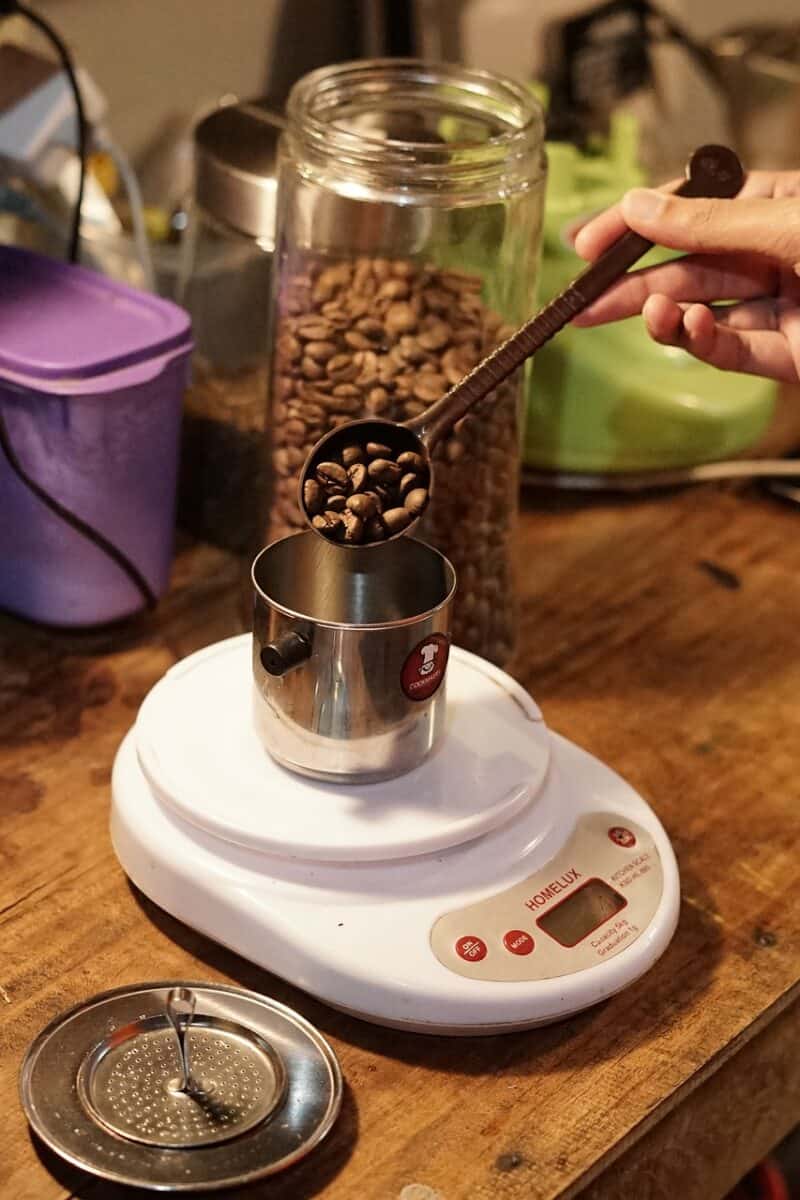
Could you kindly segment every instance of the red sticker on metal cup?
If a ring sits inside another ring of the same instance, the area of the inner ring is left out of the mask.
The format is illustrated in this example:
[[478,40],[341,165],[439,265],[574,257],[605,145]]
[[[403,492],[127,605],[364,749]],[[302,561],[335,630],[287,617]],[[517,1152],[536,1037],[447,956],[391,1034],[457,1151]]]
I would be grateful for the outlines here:
[[413,701],[423,701],[431,697],[440,686],[444,678],[448,660],[450,644],[448,638],[444,634],[433,633],[418,644],[407,657],[401,673],[401,683],[402,689],[407,698]]

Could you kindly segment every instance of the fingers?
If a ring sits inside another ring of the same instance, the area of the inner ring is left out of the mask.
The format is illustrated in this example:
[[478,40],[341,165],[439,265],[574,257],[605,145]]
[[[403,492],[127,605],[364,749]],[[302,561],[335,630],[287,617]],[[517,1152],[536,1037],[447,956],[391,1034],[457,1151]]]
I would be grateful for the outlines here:
[[800,199],[685,199],[646,189],[633,189],[621,201],[621,212],[627,225],[650,240],[673,249],[691,252],[712,253],[731,252],[757,254],[800,274]]
[[713,310],[716,321],[733,329],[744,331],[755,331],[759,330],[778,331],[780,327],[778,304],[775,300],[763,298],[725,307],[721,307]]
[[710,308],[699,304],[681,305],[666,296],[654,295],[647,300],[643,314],[650,336],[659,343],[681,347],[697,358],[721,369],[749,373],[784,381],[797,381],[797,372],[788,342],[782,332],[761,329],[755,330],[737,329],[730,324],[717,321]]
[[744,198],[753,197],[781,198],[800,196],[800,171],[781,171],[777,172],[763,171],[750,171],[739,195]]
[[[588,221],[576,235],[574,243],[575,250],[582,258],[592,261],[624,233],[629,226],[626,222],[626,214],[622,204],[617,204]],[[788,199],[800,197],[800,171],[780,172],[752,171],[748,175],[744,185],[736,200],[722,203],[737,203],[746,199]],[[675,179],[658,190],[668,194],[673,192],[682,181]],[[682,204],[700,204],[700,201],[681,201]],[[647,189],[634,189],[638,192]]]
[[[591,262],[626,232],[628,228],[621,210],[621,204],[617,204],[600,213],[585,224],[577,233],[574,240],[574,249],[579,256]],[[672,191],[680,184],[681,180],[674,180],[662,186],[667,191]]]
[[640,312],[648,297],[655,294],[665,294],[678,301],[708,301],[742,299],[768,295],[774,290],[777,280],[777,268],[756,257],[695,255],[655,267],[629,273],[573,321],[576,326],[586,327],[629,317]]

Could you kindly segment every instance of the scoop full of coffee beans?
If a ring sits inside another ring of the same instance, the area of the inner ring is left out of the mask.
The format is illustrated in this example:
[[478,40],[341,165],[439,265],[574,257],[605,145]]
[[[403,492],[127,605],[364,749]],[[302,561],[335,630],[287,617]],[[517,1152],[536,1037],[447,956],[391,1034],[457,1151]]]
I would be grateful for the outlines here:
[[374,544],[404,532],[426,509],[429,496],[429,474],[427,462],[421,455],[411,450],[398,450],[387,444],[370,440],[358,441],[355,437],[328,458],[321,457],[302,484],[302,503],[314,529],[327,539],[349,545]]

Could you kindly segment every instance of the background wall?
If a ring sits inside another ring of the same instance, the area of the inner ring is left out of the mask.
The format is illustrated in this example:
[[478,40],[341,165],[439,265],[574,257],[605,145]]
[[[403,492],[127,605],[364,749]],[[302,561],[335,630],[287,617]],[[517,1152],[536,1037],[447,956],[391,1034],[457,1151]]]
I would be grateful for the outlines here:
[[[154,139],[167,117],[186,120],[227,93],[245,96],[270,93],[281,102],[293,80],[314,66],[352,56],[375,40],[386,10],[377,0],[62,0],[34,0],[38,9],[55,23],[110,100],[114,133],[134,158]],[[541,65],[541,30],[552,19],[592,7],[582,0],[411,0],[418,30],[419,51],[435,58],[460,58],[469,63],[529,78]],[[753,20],[778,22],[800,17],[799,0],[761,0],[755,14],[751,0],[661,0],[693,32],[701,36]],[[687,124],[686,139],[694,137],[694,126],[708,118],[708,96],[689,81],[685,61],[670,63],[665,66],[672,116]]]
[[[518,75],[528,75],[540,66],[542,29],[551,21],[590,9],[594,5],[583,0],[417,0],[420,28],[428,28],[425,36],[426,52],[436,56],[452,57],[460,51],[464,60],[474,65]],[[703,37],[746,23],[799,20],[800,16],[799,0],[761,0],[754,12],[753,0],[659,0],[659,7],[676,17],[691,33]]]
[[[31,0],[38,11],[52,21],[109,100],[115,136],[134,158],[154,139],[166,116],[189,119],[199,110],[214,104],[226,93],[247,97],[273,92],[282,100],[294,78],[315,66],[356,54],[361,15],[356,0],[147,0]],[[26,28],[22,35],[29,45],[42,45]],[[15,26],[14,37],[24,28],[20,20]]]

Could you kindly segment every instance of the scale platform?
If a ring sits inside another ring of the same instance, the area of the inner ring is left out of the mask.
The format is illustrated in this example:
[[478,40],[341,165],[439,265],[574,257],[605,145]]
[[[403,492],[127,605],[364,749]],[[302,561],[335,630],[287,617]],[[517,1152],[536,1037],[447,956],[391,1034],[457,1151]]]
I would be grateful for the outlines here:
[[377,1024],[429,1033],[488,1034],[547,1024],[589,1007],[630,985],[652,966],[670,943],[679,915],[679,878],[674,854],[661,824],[644,800],[613,771],[546,727],[536,703],[509,676],[476,656],[454,648],[448,670],[448,728],[442,744],[420,767],[396,780],[360,786],[322,783],[292,774],[273,762],[256,735],[252,717],[251,638],[242,635],[209,647],[176,664],[150,692],[118,753],[113,772],[112,840],[123,869],[140,890],[168,913],[331,1005]]

